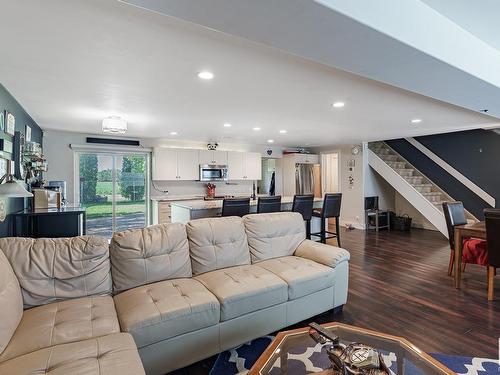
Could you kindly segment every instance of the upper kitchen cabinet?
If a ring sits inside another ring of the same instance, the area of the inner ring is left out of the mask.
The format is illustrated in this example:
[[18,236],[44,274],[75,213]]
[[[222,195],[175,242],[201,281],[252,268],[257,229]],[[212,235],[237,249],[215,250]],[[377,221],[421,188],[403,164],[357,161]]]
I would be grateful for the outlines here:
[[261,180],[261,155],[258,153],[249,153],[229,151],[227,152],[228,162],[228,176],[229,180]]
[[153,180],[195,180],[199,179],[199,157],[198,150],[159,148],[154,149],[152,176]]
[[228,161],[227,152],[223,151],[203,150],[199,150],[199,164],[207,165],[227,165]]

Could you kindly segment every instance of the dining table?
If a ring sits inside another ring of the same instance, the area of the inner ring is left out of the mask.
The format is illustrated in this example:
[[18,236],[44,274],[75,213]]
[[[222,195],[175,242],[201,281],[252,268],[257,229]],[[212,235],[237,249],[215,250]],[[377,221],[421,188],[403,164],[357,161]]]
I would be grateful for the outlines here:
[[484,221],[480,221],[470,224],[458,225],[454,227],[455,245],[455,256],[454,260],[455,262],[454,266],[455,270],[454,275],[455,287],[459,290],[461,282],[462,264],[463,238],[475,238],[482,239],[486,240],[486,227]]

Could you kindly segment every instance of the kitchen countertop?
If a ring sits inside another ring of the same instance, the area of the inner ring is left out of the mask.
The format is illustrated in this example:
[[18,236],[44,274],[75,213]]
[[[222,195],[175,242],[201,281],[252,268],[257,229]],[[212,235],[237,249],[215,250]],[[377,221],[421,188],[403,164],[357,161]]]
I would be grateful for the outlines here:
[[204,195],[191,195],[189,196],[162,196],[150,197],[151,200],[159,202],[164,201],[176,201],[195,200],[200,200],[204,199]]
[[[222,208],[223,200],[211,200],[207,201],[203,200],[186,200],[184,201],[172,203],[172,206],[175,206],[192,210],[201,210],[220,209]],[[293,196],[283,196],[281,202],[283,204],[289,204],[293,203]],[[252,200],[251,198],[250,203],[251,206],[257,205],[258,200]],[[322,202],[324,198],[315,198],[314,201],[317,202]]]

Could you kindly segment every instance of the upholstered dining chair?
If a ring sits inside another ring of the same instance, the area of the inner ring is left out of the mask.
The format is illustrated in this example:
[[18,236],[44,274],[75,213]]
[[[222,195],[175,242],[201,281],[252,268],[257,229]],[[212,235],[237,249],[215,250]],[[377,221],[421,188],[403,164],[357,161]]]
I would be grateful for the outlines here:
[[314,202],[314,194],[308,194],[306,195],[295,195],[293,200],[292,209],[293,212],[297,212],[302,214],[303,218],[306,223],[306,238],[311,240],[311,228],[310,224],[312,217],[313,208]]
[[280,212],[281,210],[281,196],[270,196],[268,197],[259,197],[258,200],[257,209],[257,213],[265,213]]
[[[453,270],[455,255],[455,241],[454,230],[455,226],[467,224],[464,207],[462,202],[456,201],[458,202],[443,202],[443,210],[448,230],[450,249],[450,259],[448,269],[448,275],[451,277]],[[463,240],[462,263],[465,268],[465,264],[475,264],[487,266],[488,264],[486,245],[486,241],[480,239],[468,238]]]
[[494,277],[496,274],[496,268],[500,267],[500,209],[485,209],[484,212],[486,229],[488,268],[488,300],[493,300],[494,290]]
[[229,216],[239,216],[241,217],[248,214],[250,211],[250,198],[227,198],[223,200],[222,213],[222,217]]

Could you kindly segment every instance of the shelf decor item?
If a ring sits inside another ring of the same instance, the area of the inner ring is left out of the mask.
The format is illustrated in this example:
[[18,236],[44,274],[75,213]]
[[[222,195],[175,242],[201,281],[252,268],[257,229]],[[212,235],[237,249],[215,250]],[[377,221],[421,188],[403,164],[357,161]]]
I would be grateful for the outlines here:
[[31,127],[27,125],[26,124],[25,140],[26,142],[30,142],[31,140]]
[[15,118],[13,114],[8,111],[5,111],[5,132],[10,135],[13,136],[14,136],[15,130]]
[[5,128],[5,116],[4,111],[1,111],[0,114],[0,131],[2,131],[3,132]]
[[13,150],[13,143],[10,141],[6,139],[0,139],[0,151],[3,151],[3,153],[7,153],[12,154]]

